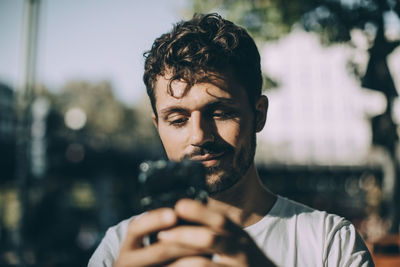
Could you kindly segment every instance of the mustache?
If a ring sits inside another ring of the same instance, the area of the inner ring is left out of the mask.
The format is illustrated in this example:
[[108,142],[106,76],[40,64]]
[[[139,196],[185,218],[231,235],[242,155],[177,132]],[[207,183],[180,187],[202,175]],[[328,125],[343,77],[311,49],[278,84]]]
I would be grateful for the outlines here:
[[194,148],[194,150],[187,154],[182,158],[186,159],[190,159],[196,156],[200,156],[206,154],[217,154],[222,152],[227,153],[233,153],[234,149],[231,145],[227,144],[218,144],[213,142],[209,142]]

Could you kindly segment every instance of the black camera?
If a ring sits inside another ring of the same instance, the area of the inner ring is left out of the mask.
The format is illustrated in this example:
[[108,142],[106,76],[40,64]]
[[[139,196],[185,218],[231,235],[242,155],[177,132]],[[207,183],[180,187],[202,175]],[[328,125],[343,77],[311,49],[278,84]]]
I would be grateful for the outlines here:
[[[173,207],[178,200],[184,198],[190,198],[206,204],[208,194],[206,190],[205,173],[204,166],[199,162],[184,160],[180,162],[161,160],[156,161],[146,161],[141,163],[139,167],[140,173],[138,177],[140,196],[140,205],[143,211],[146,211],[163,207]],[[153,233],[143,239],[143,244],[146,246],[158,241],[156,237],[157,233]],[[191,224],[180,219],[177,224]]]
[[206,190],[205,173],[204,166],[199,162],[185,160],[178,162],[163,160],[159,160],[155,161],[146,161],[141,163],[139,167],[140,171],[138,178],[140,189],[140,203],[141,207],[144,211],[164,207],[173,207],[178,200],[182,198],[188,198],[197,200],[203,203],[206,203],[208,194]]

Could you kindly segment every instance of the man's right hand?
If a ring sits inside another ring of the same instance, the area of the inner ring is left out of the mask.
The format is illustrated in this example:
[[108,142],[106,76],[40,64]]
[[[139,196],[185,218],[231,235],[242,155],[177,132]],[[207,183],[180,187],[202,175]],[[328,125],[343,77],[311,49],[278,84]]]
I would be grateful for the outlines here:
[[136,218],[130,222],[124,242],[122,244],[119,255],[113,266],[115,267],[138,266],[150,266],[166,264],[178,258],[185,256],[198,255],[202,253],[197,249],[185,247],[178,245],[179,244],[173,245],[171,243],[157,242],[146,247],[143,246],[143,238],[149,234],[170,228],[177,224],[178,219],[173,209],[169,208],[163,208],[150,211]]

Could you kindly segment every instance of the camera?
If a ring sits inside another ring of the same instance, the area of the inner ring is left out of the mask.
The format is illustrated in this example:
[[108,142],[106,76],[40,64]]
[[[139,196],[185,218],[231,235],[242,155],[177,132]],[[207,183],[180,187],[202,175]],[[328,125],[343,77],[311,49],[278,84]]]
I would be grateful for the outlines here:
[[[193,199],[205,204],[207,201],[208,194],[206,190],[205,173],[204,166],[199,162],[185,160],[178,162],[163,160],[149,161],[142,162],[139,166],[139,175],[138,177],[140,197],[140,205],[143,211],[165,207],[169,207],[173,208],[178,199],[187,198]],[[157,241],[156,232],[144,238],[143,243],[146,246],[151,244]],[[179,219],[178,224],[191,224]]]
[[205,171],[203,165],[199,162],[184,160],[180,162],[161,160],[157,160],[155,161],[148,161],[142,162],[139,166],[140,173],[138,177],[140,196],[140,205],[144,212],[145,211],[163,207],[173,207],[178,200],[182,198],[188,198],[197,200],[203,203],[206,203],[208,194],[206,190],[205,175]]

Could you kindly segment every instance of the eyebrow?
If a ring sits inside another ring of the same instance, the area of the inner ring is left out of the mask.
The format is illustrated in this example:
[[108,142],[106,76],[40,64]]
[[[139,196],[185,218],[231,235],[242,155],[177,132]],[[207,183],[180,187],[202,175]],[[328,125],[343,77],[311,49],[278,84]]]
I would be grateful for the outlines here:
[[[221,106],[235,106],[236,104],[237,103],[230,98],[226,98],[220,97],[216,99],[216,100],[206,104],[207,105],[201,109],[204,110],[208,110],[217,108]],[[170,106],[160,110],[160,115],[165,118],[169,115],[173,113],[180,113],[184,114],[185,113],[189,113],[189,110],[180,106]]]
[[202,109],[207,110],[217,109],[219,107],[224,107],[228,106],[230,107],[235,106],[236,102],[235,102],[231,99],[227,98],[223,98],[222,101],[219,99],[210,103],[209,103]]
[[163,108],[160,112],[161,117],[166,118],[171,114],[176,113],[188,113],[188,110],[184,108],[177,106],[171,106],[173,107],[168,107],[164,109]]

